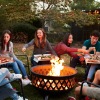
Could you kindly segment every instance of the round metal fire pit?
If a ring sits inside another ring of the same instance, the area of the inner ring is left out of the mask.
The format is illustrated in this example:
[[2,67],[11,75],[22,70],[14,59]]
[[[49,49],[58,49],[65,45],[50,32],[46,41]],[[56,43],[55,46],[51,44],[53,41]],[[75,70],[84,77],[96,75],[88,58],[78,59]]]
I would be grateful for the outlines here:
[[47,91],[51,92],[49,91],[67,91],[71,89],[75,86],[76,82],[75,81],[75,76],[77,73],[77,71],[73,68],[67,66],[63,66],[65,67],[61,70],[60,75],[61,76],[48,76],[49,71],[53,68],[52,67],[51,65],[39,65],[31,68],[32,78],[32,82],[33,86],[34,86],[39,89]]

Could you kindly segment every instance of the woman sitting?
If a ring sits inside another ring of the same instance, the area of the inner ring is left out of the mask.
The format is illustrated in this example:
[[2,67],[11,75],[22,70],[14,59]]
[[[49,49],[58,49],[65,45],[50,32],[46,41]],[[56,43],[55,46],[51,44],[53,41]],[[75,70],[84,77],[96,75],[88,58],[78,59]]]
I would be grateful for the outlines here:
[[34,48],[33,53],[31,58],[31,62],[32,66],[36,66],[38,64],[34,59],[34,55],[40,54],[44,54],[48,53],[48,50],[51,54],[56,55],[55,51],[53,50],[49,42],[46,38],[46,34],[44,30],[41,28],[37,29],[37,31],[35,33],[35,38],[31,40],[27,45],[26,43],[22,49],[23,53],[26,49],[27,48],[33,45]]
[[[64,54],[67,54],[74,58],[80,57],[74,52],[76,52],[86,53],[84,54],[89,53],[89,51],[87,50],[77,48],[73,48],[73,46],[71,49],[70,45],[72,44],[73,40],[73,35],[70,33],[66,33],[62,41],[63,42],[58,43],[54,48],[55,51],[59,57]],[[72,67],[74,66],[69,65]]]
[[20,74],[20,70],[24,79],[22,81],[23,85],[26,85],[30,83],[31,82],[28,78],[25,67],[24,66],[22,62],[18,59],[17,58],[13,52],[13,43],[11,41],[11,32],[8,30],[4,30],[2,34],[1,40],[1,44],[0,47],[1,45],[0,52],[1,57],[2,56],[14,58],[13,59],[14,62],[10,63],[7,63],[7,66],[12,68],[16,74]]

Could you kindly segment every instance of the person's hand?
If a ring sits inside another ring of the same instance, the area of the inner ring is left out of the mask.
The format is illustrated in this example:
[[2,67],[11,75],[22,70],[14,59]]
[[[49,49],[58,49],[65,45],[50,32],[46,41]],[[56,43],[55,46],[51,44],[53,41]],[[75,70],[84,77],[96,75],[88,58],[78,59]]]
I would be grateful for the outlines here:
[[91,47],[87,50],[89,50],[89,52],[93,51],[97,52],[96,51],[95,47]]
[[22,48],[22,52],[25,52],[26,50],[26,48]]
[[85,54],[89,54],[89,50],[83,50],[84,55]]
[[51,58],[57,60],[61,59],[58,57],[59,56],[51,55]]
[[89,50],[82,49],[82,52],[85,54],[89,54]]
[[89,54],[89,50],[82,49],[78,49],[78,53],[79,52],[83,53],[83,56],[85,54]]

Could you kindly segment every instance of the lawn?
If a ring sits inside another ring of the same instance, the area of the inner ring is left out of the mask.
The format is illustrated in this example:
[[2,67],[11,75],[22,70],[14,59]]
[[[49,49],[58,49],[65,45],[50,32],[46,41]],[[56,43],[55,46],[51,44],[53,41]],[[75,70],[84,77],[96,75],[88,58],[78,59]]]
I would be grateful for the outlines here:
[[[24,87],[24,89],[25,97],[29,99],[27,100],[44,100],[44,97],[42,93],[31,85],[28,85]],[[70,92],[66,93],[68,92],[58,94],[52,95],[49,96],[49,100],[67,100],[67,98],[69,95],[74,96],[74,87]],[[27,51],[23,53],[21,50],[21,49],[23,45],[24,44],[19,44],[15,43],[14,46],[14,50],[15,54],[24,54],[28,55],[29,59],[31,56],[33,48],[31,47],[26,50]],[[82,79],[82,75],[83,77],[84,71],[85,69],[81,67],[77,67],[77,70],[78,72],[76,76],[78,81],[81,81]],[[68,55],[62,55],[64,56],[60,56],[64,59],[65,62],[64,65],[69,65],[69,61],[70,59]],[[15,83],[13,83],[14,88],[18,89],[19,91],[19,86]],[[26,62],[24,58],[19,57],[19,59],[20,59],[24,62]],[[31,69],[31,66],[30,67]]]

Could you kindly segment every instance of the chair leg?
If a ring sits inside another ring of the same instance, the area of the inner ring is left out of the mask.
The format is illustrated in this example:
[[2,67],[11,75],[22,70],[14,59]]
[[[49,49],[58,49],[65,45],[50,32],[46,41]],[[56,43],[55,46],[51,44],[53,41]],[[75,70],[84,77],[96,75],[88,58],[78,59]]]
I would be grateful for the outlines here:
[[29,76],[30,74],[29,62],[28,56],[26,56],[27,60],[27,64],[28,70]]
[[23,98],[23,100],[25,100],[24,91],[23,92],[23,87],[21,79],[18,79],[18,80],[20,83],[20,87]]

